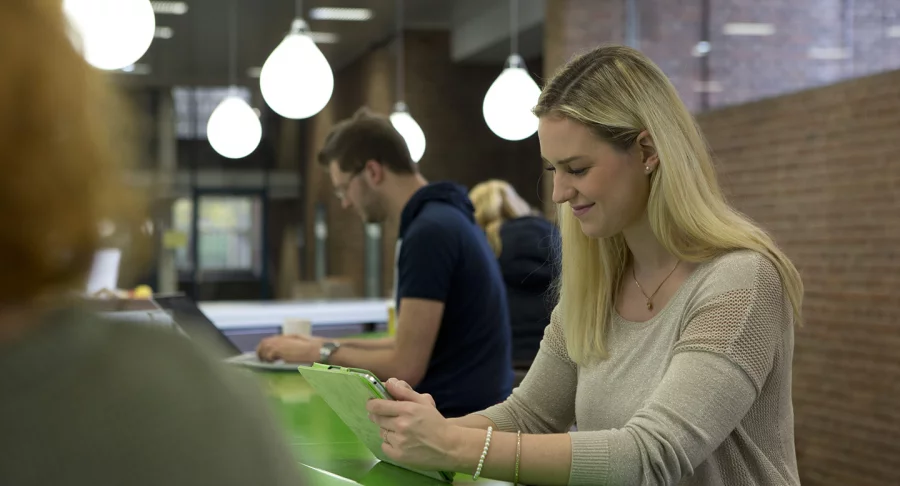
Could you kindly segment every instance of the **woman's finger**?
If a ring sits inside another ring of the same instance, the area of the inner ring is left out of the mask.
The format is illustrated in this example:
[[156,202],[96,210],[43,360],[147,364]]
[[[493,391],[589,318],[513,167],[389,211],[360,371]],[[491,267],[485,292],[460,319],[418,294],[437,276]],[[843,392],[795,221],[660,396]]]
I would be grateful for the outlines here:
[[386,384],[388,393],[397,401],[405,401],[423,404],[428,404],[428,400],[423,398],[422,396],[416,392],[404,381],[395,379],[390,379]]
[[400,458],[401,459],[399,450],[387,441],[383,441],[381,447],[383,452],[390,460],[399,462]]
[[389,378],[388,381],[389,384],[394,384],[398,386],[403,387],[410,390],[414,390],[413,389],[408,383],[403,380],[402,380],[395,378]]
[[373,399],[368,401],[366,406],[367,410],[370,414],[388,417],[398,417],[404,410],[403,404],[393,401],[378,399]]
[[383,442],[385,442],[395,449],[400,450],[403,441],[403,437],[394,430],[385,428],[381,428],[381,435]]
[[375,415],[370,414],[369,417],[372,422],[380,427],[380,428],[393,431],[397,429],[396,418],[387,417]]

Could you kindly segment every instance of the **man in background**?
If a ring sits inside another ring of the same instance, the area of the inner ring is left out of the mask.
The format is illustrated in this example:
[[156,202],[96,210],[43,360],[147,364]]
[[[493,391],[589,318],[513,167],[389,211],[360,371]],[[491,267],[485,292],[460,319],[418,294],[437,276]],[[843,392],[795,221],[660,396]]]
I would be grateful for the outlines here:
[[404,140],[387,119],[362,109],[349,119],[335,125],[319,155],[319,163],[328,169],[336,194],[345,209],[354,209],[365,223],[399,222],[395,279],[398,320],[396,336],[377,340],[337,340],[276,336],[262,341],[257,351],[263,360],[282,359],[293,362],[325,362],[342,366],[367,369],[383,379],[394,377],[406,381],[420,393],[431,393],[438,409],[447,417],[460,416],[503,401],[512,390],[511,337],[505,290],[496,259],[482,231],[476,224],[466,189],[453,183],[428,183],[418,172]]

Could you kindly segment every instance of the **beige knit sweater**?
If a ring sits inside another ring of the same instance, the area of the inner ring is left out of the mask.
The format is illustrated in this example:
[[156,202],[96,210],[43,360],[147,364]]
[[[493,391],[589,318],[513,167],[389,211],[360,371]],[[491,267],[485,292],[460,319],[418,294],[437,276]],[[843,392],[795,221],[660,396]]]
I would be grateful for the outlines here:
[[685,281],[662,311],[647,322],[637,323],[615,316],[608,337],[609,359],[578,367],[568,356],[561,318],[555,311],[529,374],[506,402],[481,412],[503,431],[539,434],[567,432],[575,422],[579,431],[571,432],[572,458],[569,485],[799,485],[795,456],[791,394],[791,365],[793,350],[792,311],[776,269],[763,255],[749,251],[737,251],[703,264]]

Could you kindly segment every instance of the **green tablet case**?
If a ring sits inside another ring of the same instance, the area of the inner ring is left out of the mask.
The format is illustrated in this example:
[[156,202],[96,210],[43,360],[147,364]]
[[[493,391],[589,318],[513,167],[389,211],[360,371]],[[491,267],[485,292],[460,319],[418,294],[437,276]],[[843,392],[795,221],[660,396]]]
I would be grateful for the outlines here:
[[[377,386],[369,382],[365,375],[375,376],[366,370],[315,363],[311,366],[302,366],[297,369],[309,384],[357,437],[379,460],[443,481],[452,482],[454,474],[450,472],[417,470],[393,462],[384,455],[381,446],[383,441],[379,426],[369,420],[366,404],[369,399],[393,399],[388,396],[384,396]],[[375,378],[377,383],[382,383]]]

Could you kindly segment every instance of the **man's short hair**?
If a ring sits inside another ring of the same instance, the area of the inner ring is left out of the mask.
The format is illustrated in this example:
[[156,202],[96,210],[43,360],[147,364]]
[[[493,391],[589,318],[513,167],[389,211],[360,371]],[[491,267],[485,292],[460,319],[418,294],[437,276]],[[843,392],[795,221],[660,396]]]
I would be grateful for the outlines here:
[[417,171],[405,140],[385,116],[378,115],[363,107],[350,118],[337,123],[326,137],[324,145],[318,155],[320,165],[327,166],[336,160],[342,172],[353,173],[361,171],[368,160],[375,160],[395,174],[412,174]]

